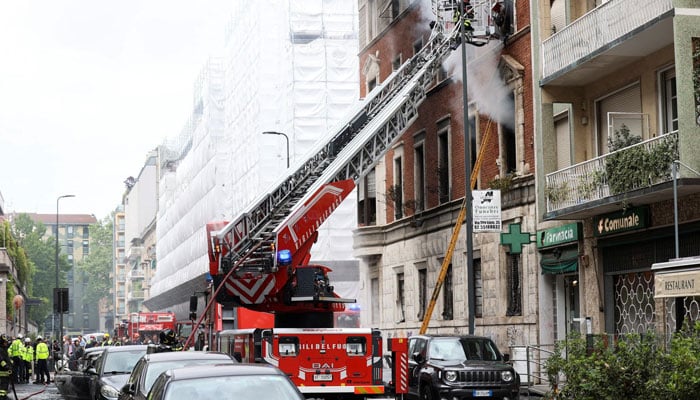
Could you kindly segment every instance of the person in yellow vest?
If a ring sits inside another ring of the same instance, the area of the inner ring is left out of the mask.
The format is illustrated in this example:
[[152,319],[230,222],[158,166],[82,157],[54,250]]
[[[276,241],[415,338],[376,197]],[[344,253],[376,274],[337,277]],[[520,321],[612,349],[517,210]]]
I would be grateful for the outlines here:
[[32,373],[32,364],[34,360],[34,348],[32,345],[30,338],[25,338],[25,351],[24,362],[25,366],[23,383],[29,383]]
[[24,346],[22,342],[23,336],[22,334],[19,334],[17,338],[14,339],[8,349],[8,353],[12,360],[12,368],[13,372],[12,377],[14,383],[19,383],[20,379],[23,375],[23,370],[24,364],[22,358],[22,350]]
[[8,348],[10,345],[9,338],[3,333],[0,337],[0,400],[4,400],[8,399],[7,395],[11,377],[12,369],[12,365],[10,357],[8,353]]
[[[36,384],[51,383],[50,374],[48,369],[48,365],[47,361],[49,357],[49,349],[46,343],[43,342],[43,338],[41,336],[37,336],[37,341],[36,348],[35,352],[37,361],[36,376],[37,379],[33,382]],[[46,377],[46,380],[43,378]]]
[[26,370],[25,366],[24,359],[26,355],[26,345],[25,347],[24,342],[22,339],[22,344],[20,348],[19,349],[19,364],[17,370],[17,374],[16,383],[20,384],[24,383],[24,377]]
[[101,346],[112,346],[114,343],[108,333],[105,333],[102,341]]

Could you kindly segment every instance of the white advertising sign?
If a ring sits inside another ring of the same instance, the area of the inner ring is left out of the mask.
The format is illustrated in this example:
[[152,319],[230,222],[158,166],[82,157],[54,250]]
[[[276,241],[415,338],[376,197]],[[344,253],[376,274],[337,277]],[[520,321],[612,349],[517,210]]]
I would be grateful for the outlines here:
[[500,190],[472,190],[473,232],[500,232],[502,227],[501,208],[501,201]]

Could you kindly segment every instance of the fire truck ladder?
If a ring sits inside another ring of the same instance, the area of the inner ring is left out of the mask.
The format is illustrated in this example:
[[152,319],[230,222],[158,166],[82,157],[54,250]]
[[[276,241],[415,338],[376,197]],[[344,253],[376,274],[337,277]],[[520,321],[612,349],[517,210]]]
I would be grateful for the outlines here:
[[368,172],[386,152],[397,138],[417,119],[419,106],[426,97],[426,93],[438,71],[444,57],[451,51],[450,44],[459,33],[459,29],[454,29],[450,35],[445,35],[440,28],[440,24],[436,24],[427,45],[417,54],[391,75],[387,81],[371,92],[368,98],[357,106],[347,124],[342,125],[329,140],[320,141],[311,152],[312,156],[304,162],[289,175],[280,180],[270,192],[261,196],[237,218],[218,231],[212,234],[228,248],[228,253],[221,261],[218,272],[226,274],[232,269],[242,272],[249,270],[259,271],[262,260],[274,260],[275,234],[286,219],[290,215],[322,186],[330,182],[349,179],[356,181]]

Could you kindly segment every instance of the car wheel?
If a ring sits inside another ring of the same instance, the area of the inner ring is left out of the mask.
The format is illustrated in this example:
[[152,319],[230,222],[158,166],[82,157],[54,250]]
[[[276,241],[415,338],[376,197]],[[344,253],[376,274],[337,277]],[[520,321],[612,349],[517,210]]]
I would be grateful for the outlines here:
[[423,385],[421,386],[420,395],[420,399],[423,400],[433,400],[434,398],[432,388],[428,385]]

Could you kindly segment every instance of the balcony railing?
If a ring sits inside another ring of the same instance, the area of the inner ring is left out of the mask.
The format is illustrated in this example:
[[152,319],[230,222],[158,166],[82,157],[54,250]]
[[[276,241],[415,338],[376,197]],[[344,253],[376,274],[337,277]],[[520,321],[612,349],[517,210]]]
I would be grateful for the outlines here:
[[[547,204],[547,212],[552,212],[570,207],[580,206],[585,203],[628,192],[672,180],[671,171],[672,162],[678,158],[678,149],[677,145],[678,131],[659,136],[549,174],[546,177],[545,195]],[[635,159],[632,163],[627,162],[627,158]]]
[[667,12],[673,9],[673,0],[611,0],[590,11],[544,41],[542,45],[543,57],[543,78],[546,78],[585,57],[590,55],[650,22]]
[[129,273],[129,278],[132,279],[143,279],[145,275],[143,270],[131,270]]
[[143,300],[144,298],[144,291],[142,290],[138,291],[132,291],[128,294],[127,299],[128,301],[135,300]]

